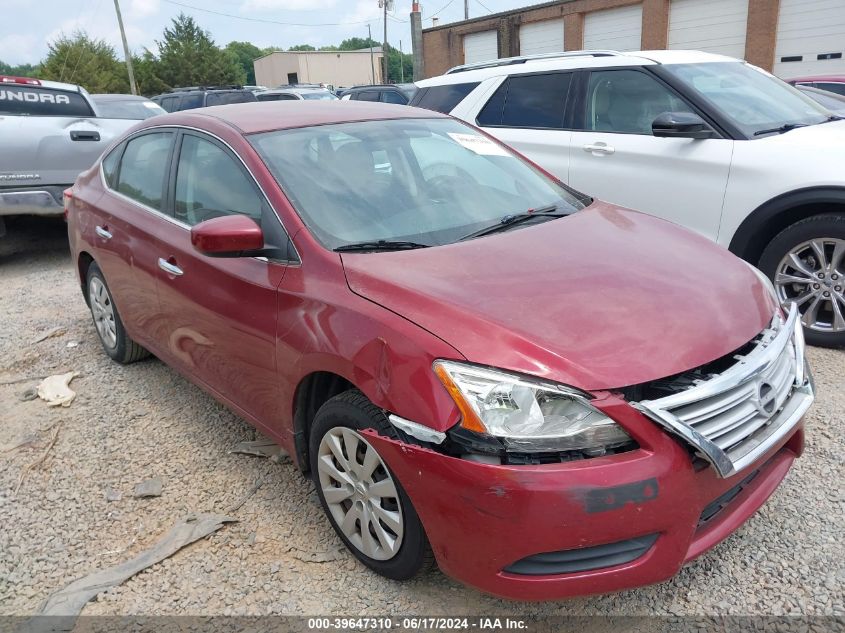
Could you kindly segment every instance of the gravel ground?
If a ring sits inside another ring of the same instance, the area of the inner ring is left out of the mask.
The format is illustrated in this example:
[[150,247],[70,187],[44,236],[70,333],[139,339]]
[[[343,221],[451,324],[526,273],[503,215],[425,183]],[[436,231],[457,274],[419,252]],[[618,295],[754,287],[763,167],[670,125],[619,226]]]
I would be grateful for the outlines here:
[[[808,419],[807,450],[779,490],[753,519],[727,540],[661,585],[604,596],[540,604],[524,604],[496,599],[464,587],[435,572],[402,584],[377,577],[344,551],[323,515],[312,487],[291,464],[227,453],[236,442],[255,438],[253,429],[156,359],[123,368],[111,362],[101,350],[73,273],[62,222],[30,219],[9,223],[9,234],[0,243],[0,451],[0,614],[30,614],[49,593],[88,573],[128,559],[151,545],[179,518],[190,512],[223,512],[264,476],[267,482],[234,514],[238,520],[90,602],[83,614],[447,614],[583,615],[845,614],[843,554],[843,456],[845,452],[845,352],[809,349],[820,395]],[[51,409],[39,400],[23,401],[22,395],[39,377],[69,371],[81,372],[71,385],[78,395],[70,407]],[[134,484],[153,476],[164,480],[161,498],[133,499]],[[56,440],[42,466],[28,470],[15,496],[22,470],[41,455],[58,428]],[[36,344],[34,340],[59,325],[65,332]],[[108,488],[123,494],[120,500],[106,501]]]

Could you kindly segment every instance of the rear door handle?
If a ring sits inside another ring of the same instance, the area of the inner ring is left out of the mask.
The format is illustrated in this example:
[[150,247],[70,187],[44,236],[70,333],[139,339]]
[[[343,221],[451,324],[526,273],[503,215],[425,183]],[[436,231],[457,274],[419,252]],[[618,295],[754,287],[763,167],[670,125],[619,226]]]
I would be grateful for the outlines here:
[[175,276],[179,276],[183,275],[183,270],[176,265],[169,262],[162,258],[158,258],[158,264],[159,268],[170,274]]
[[96,142],[100,141],[100,136],[99,132],[93,131],[87,131],[72,130],[70,133],[70,137],[72,141],[92,141]]
[[600,154],[609,155],[615,153],[615,148],[606,144],[602,142],[596,142],[598,143],[584,145],[583,147],[584,151],[589,152],[596,154]]
[[96,226],[95,231],[98,236],[106,240],[110,240],[113,236],[112,233],[105,228],[101,226]]

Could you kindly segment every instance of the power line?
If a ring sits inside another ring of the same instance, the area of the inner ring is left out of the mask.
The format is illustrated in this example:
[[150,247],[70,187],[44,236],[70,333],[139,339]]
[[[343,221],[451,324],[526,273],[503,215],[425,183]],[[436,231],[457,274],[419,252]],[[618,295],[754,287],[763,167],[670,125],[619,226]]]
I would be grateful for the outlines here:
[[333,26],[341,26],[367,24],[378,20],[378,17],[372,19],[352,22],[328,23],[300,23],[284,22],[266,19],[241,16],[212,10],[187,4],[173,0],[162,0],[167,3],[194,10],[230,18],[253,22],[272,24],[286,26],[312,27]]
[[493,14],[493,11],[491,10],[479,0],[476,0],[477,3],[489,13]]
[[438,10],[436,11],[432,14],[428,15],[425,19],[430,19],[436,16],[440,13],[442,12],[450,6],[454,1],[455,0],[449,0],[449,2]]

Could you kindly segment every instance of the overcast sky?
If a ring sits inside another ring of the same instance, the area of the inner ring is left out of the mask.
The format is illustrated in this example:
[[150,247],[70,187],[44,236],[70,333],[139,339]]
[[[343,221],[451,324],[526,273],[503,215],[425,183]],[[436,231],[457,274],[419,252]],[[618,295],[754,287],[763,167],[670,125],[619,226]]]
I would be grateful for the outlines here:
[[[250,41],[260,47],[275,46],[286,48],[291,45],[307,43],[316,46],[336,44],[348,37],[367,35],[367,22],[371,25],[374,39],[381,41],[383,29],[378,0],[177,0],[120,0],[130,48],[138,53],[145,47],[155,50],[154,40],[160,39],[164,27],[182,11],[194,17],[201,26],[210,32],[219,46],[234,40]],[[122,52],[114,9],[113,0],[0,0],[3,18],[0,22],[0,60],[12,64],[39,62],[47,52],[47,43],[61,33],[71,34],[75,29],[83,29],[93,36],[104,39],[113,45],[122,59]],[[402,41],[403,50],[410,51],[410,27],[408,20],[412,0],[395,0],[395,9],[388,21],[388,39],[395,47]],[[463,19],[463,0],[428,0],[422,3],[424,28],[432,25],[431,18],[436,13],[443,23]],[[542,0],[469,0],[471,18],[536,3]],[[258,20],[287,23],[283,25],[215,15],[209,11]]]

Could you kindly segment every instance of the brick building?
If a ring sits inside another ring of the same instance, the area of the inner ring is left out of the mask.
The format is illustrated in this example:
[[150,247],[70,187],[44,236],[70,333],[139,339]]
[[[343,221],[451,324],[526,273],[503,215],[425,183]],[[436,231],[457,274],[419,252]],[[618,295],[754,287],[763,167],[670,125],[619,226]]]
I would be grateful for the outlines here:
[[644,50],[655,49],[696,49],[743,58],[782,77],[815,74],[845,73],[845,0],[557,0],[469,20],[423,29],[423,46],[426,77],[438,75],[457,65],[496,58],[579,49]]

